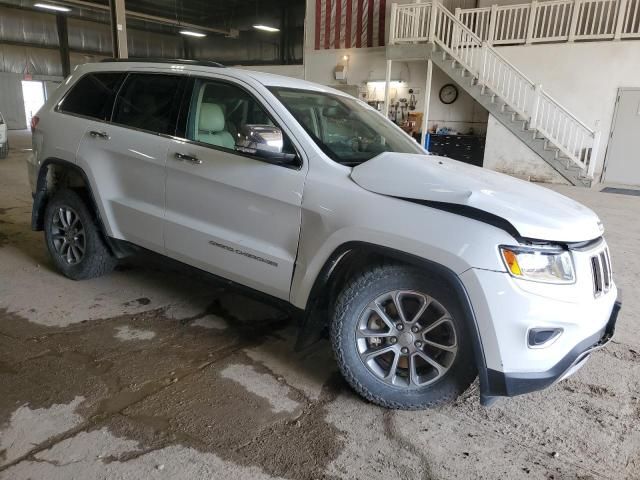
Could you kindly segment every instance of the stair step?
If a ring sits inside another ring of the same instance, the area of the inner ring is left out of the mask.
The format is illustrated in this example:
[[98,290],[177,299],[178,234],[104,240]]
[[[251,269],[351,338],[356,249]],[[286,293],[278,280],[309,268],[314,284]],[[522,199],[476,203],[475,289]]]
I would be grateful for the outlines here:
[[506,100],[481,82],[479,78],[471,72],[453,57],[445,52],[442,47],[432,50],[431,59],[453,79],[481,105],[497,118],[502,124],[564,178],[572,184],[580,186],[590,186],[592,180],[585,176],[586,171],[570,159],[557,147],[535,128],[530,128],[530,119],[522,116],[510,106]]

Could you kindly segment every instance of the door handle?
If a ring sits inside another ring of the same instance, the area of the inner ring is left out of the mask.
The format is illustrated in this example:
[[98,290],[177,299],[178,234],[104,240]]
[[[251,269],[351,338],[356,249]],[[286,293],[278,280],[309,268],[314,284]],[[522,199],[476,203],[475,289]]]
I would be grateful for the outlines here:
[[192,155],[185,154],[177,152],[175,154],[175,158],[179,160],[189,162],[195,164],[202,164],[202,160],[198,159],[196,156]]
[[108,134],[106,132],[102,131],[89,131],[89,135],[95,138],[101,138],[107,140],[111,139],[110,138]]

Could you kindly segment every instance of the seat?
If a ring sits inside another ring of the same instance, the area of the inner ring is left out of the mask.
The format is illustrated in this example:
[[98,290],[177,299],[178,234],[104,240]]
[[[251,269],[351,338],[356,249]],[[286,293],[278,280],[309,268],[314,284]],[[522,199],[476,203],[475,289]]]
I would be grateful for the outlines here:
[[230,149],[234,149],[235,145],[235,141],[233,137],[225,128],[225,119],[222,107],[220,105],[211,103],[201,103],[198,124],[197,141],[208,144],[222,147]]

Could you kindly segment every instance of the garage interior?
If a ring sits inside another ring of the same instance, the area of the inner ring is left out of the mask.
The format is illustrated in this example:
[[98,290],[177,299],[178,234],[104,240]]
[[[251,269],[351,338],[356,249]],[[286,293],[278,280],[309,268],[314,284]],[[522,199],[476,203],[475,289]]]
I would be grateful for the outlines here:
[[[54,0],[0,0],[0,114],[7,129],[8,155],[0,161],[0,479],[72,478],[415,479],[476,478],[640,478],[640,298],[634,294],[640,269],[640,135],[640,0],[553,0],[528,3],[505,0],[452,0],[437,2],[503,63],[499,74],[482,78],[494,91],[489,95],[462,66],[431,47],[438,42],[421,12],[428,2],[371,0],[208,0]],[[182,264],[145,252],[121,261],[112,275],[76,283],[55,272],[40,232],[31,231],[31,195],[25,165],[31,150],[31,118],[77,65],[109,58],[214,60],[223,64],[326,84],[357,97],[382,112],[433,153],[536,182],[593,208],[605,226],[616,282],[625,299],[614,339],[574,376],[543,391],[502,399],[488,409],[478,404],[478,381],[452,404],[419,412],[386,410],[359,398],[339,375],[329,343],[323,338],[301,350],[294,349],[298,327],[290,312]],[[518,109],[518,81],[539,98],[535,112]],[[499,95],[492,81],[507,85]]]

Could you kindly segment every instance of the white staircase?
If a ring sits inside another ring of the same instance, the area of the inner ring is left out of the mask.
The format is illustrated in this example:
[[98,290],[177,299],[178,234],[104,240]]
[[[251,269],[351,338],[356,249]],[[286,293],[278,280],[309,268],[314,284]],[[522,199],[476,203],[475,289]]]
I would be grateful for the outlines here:
[[497,50],[479,37],[439,2],[434,2],[403,5],[392,4],[391,16],[390,45],[402,44],[429,43],[433,46],[430,51],[431,59],[512,132],[573,185],[589,186],[593,178],[601,135],[581,121],[502,56]]

